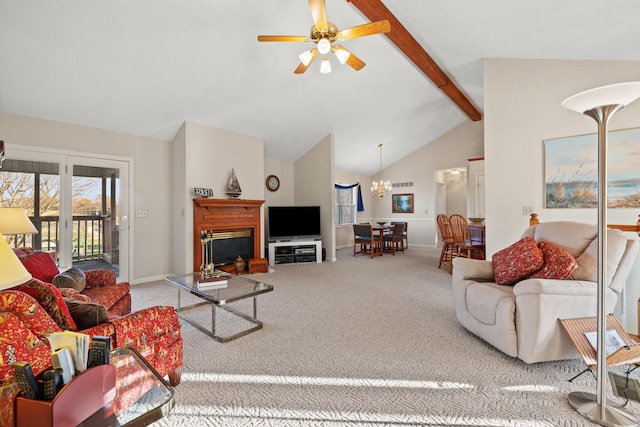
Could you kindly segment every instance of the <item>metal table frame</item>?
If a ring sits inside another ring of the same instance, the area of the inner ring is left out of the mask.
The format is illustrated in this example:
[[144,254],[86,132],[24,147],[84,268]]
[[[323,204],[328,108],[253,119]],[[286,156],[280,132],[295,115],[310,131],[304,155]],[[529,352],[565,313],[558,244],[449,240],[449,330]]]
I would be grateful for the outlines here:
[[[192,279],[192,275],[175,277],[169,277],[165,280],[175,285],[178,287],[178,302],[176,311],[181,318],[190,324],[219,342],[224,343],[231,341],[263,328],[263,323],[257,319],[257,296],[264,293],[272,291],[274,287],[240,276],[231,276],[229,279],[230,286],[233,286],[232,281],[244,281],[244,283],[255,283],[254,290],[239,294],[226,298],[217,298],[210,295],[206,294],[207,290],[200,290],[187,282]],[[226,336],[222,336],[216,333],[216,315],[217,309],[221,309],[245,320],[254,325],[237,333]],[[209,329],[195,320],[186,316],[185,312],[204,305],[211,305],[211,329]],[[228,306],[231,302],[242,300],[248,298],[253,298],[253,316],[248,315]],[[183,307],[181,297],[183,291],[188,292],[197,297],[203,299],[203,301]],[[257,285],[261,285],[256,289]]]

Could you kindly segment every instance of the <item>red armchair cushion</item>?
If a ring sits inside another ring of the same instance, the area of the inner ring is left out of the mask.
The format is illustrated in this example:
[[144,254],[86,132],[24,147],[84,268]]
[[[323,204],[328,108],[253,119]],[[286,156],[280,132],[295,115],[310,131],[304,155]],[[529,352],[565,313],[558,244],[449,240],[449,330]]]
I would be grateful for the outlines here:
[[492,258],[496,283],[504,285],[510,285],[530,275],[538,270],[543,266],[544,260],[543,254],[536,241],[530,235],[525,237],[508,247],[494,254]]
[[86,287],[90,288],[116,284],[116,280],[117,278],[115,272],[109,270],[103,269],[85,271],[86,283]]
[[82,293],[90,298],[91,302],[103,305],[108,311],[121,299],[130,293],[130,284],[127,282],[123,282],[117,284],[93,288],[87,286]]
[[26,293],[14,290],[6,290],[0,292],[0,311],[14,314],[41,340],[46,341],[46,337],[54,332],[62,332],[61,328],[55,323],[41,305],[32,297]]
[[33,279],[25,283],[10,289],[21,291],[33,297],[45,310],[62,330],[68,330],[77,331],[77,327],[69,311],[61,293],[57,288],[49,283],[45,283],[37,279]]
[[51,283],[54,277],[60,273],[60,272],[55,262],[50,254],[45,252],[35,251],[19,258],[25,267],[31,274],[33,278],[40,280],[44,282]]
[[14,376],[13,370],[11,364],[17,361],[26,361],[30,363],[34,372],[36,375],[51,365],[50,348],[33,334],[30,330],[15,314],[6,312],[0,312],[0,381],[5,381]]

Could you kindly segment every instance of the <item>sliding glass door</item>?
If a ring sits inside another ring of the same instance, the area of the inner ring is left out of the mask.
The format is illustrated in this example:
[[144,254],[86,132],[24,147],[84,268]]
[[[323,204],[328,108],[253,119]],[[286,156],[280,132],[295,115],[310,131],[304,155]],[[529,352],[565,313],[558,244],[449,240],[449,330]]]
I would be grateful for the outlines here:
[[49,251],[55,256],[62,271],[74,265],[83,270],[100,268],[114,270],[120,280],[129,280],[130,229],[129,224],[129,179],[130,161],[124,160],[41,152],[27,147],[15,146],[6,151],[12,154],[0,170],[4,183],[9,176],[15,184],[11,190],[0,186],[2,193],[0,201],[3,206],[19,206],[25,209],[39,231],[35,236],[17,236],[13,246],[26,246]]
[[66,235],[71,237],[71,264],[84,270],[100,268],[106,268],[115,271],[119,277],[128,277],[129,220],[128,211],[128,162],[84,157],[68,156],[68,163],[71,174],[71,221]]

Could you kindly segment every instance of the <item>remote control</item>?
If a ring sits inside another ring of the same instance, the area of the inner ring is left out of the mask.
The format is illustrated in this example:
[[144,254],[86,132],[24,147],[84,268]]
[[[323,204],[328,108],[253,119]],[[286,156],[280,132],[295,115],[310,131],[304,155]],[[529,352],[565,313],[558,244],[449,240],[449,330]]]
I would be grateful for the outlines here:
[[44,399],[50,401],[54,399],[62,386],[63,386],[62,374],[60,369],[53,369],[45,372],[43,376]]
[[12,364],[16,380],[24,397],[31,399],[42,399],[42,393],[35,378],[32,368],[29,363],[23,362],[16,362]]
[[91,367],[103,364],[109,364],[110,342],[110,338],[102,336],[96,336],[91,338],[91,347],[89,351],[89,360],[88,367]]

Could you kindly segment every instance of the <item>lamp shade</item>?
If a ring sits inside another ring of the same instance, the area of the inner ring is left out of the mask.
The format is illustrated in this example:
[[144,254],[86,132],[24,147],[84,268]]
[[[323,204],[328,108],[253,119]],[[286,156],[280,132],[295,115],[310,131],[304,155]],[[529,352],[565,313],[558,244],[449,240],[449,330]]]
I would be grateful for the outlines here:
[[611,105],[620,105],[624,107],[640,97],[640,82],[624,82],[600,87],[581,92],[570,97],[564,100],[561,105],[567,109],[582,113],[598,106]]
[[5,240],[2,234],[0,232],[0,290],[4,290],[23,283],[31,279],[31,274],[26,269],[20,261],[17,256]]
[[10,207],[0,208],[0,233],[6,235],[31,234],[38,233],[38,231],[22,208]]

